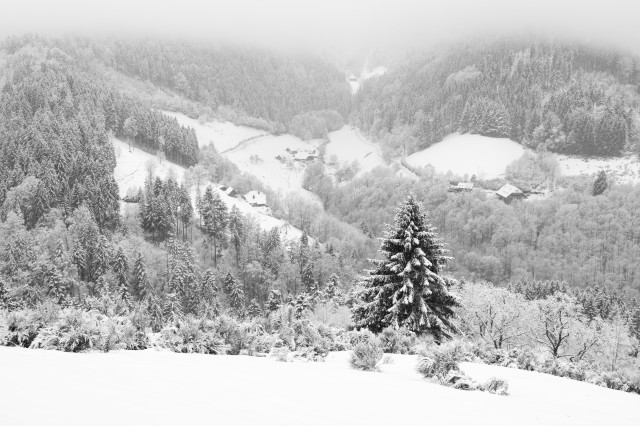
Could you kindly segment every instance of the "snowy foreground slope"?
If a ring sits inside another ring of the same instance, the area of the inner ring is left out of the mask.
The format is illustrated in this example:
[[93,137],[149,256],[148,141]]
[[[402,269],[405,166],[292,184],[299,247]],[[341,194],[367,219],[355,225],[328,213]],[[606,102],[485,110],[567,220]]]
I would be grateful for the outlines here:
[[0,388],[0,423],[8,425],[183,425],[196,424],[245,425],[391,425],[416,424],[443,425],[636,425],[640,419],[640,396],[542,374],[475,364],[463,364],[464,370],[474,378],[481,379],[496,376],[509,380],[510,397],[456,390],[427,382],[414,371],[416,357],[393,355],[394,363],[382,365],[382,373],[354,371],[348,365],[348,352],[332,353],[325,363],[282,363],[269,358],[180,354],[150,350],[76,354],[40,350],[0,347],[0,365],[4,366]]

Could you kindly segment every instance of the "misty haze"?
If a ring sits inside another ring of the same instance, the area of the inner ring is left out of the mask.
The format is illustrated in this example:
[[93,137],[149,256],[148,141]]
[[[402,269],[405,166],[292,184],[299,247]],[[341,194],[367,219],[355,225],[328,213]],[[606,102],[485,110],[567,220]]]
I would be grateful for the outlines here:
[[632,1],[472,1],[350,0],[130,1],[28,0],[3,4],[0,10],[0,425],[380,425],[399,424],[480,425],[640,425],[640,46],[639,7]]

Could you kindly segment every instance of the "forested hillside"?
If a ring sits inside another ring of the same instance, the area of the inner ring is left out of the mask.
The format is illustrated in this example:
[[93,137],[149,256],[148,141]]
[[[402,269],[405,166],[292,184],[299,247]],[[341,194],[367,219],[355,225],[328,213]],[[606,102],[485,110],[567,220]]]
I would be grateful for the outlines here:
[[417,53],[380,78],[372,79],[363,84],[354,101],[354,117],[362,127],[383,143],[389,156],[403,156],[427,147],[453,132],[467,132],[497,137],[508,137],[530,147],[563,153],[593,156],[612,156],[638,147],[638,85],[640,81],[640,59],[615,49],[598,47],[583,43],[563,42],[527,37],[507,38],[466,42],[428,53]]
[[170,160],[186,165],[196,164],[198,154],[197,141],[192,130],[180,126],[177,122],[133,99],[127,98],[104,86],[81,62],[58,49],[35,42],[27,48],[15,51],[10,56],[5,72],[6,81],[0,99],[0,201],[4,216],[13,209],[21,211],[27,227],[33,227],[50,208],[59,208],[67,214],[80,205],[87,204],[100,227],[114,228],[118,222],[118,190],[112,175],[116,160],[108,133],[125,138],[154,153],[161,152]]
[[227,107],[274,124],[276,130],[286,130],[295,116],[313,111],[333,110],[345,117],[349,114],[350,102],[349,87],[343,74],[332,64],[316,57],[300,55],[293,57],[263,50],[233,46],[214,46],[162,41],[141,40],[106,42],[98,47],[102,58],[106,65],[126,74],[150,81],[158,86],[167,88],[215,110],[220,106]]

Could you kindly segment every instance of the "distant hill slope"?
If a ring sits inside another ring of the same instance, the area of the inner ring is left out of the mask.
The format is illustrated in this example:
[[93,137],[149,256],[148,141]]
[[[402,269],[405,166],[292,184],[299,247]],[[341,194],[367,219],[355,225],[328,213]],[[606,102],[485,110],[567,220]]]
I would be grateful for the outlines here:
[[362,127],[383,143],[388,156],[408,155],[440,141],[448,134],[460,131],[495,137],[508,137],[527,146],[568,154],[595,155],[615,155],[638,146],[638,85],[640,81],[640,60],[623,52],[575,43],[523,37],[461,43],[441,51],[415,55],[379,78],[369,80],[359,89],[354,102],[354,116]]
[[330,62],[313,56],[295,55],[288,56],[266,50],[225,45],[220,46],[192,43],[183,43],[165,40],[158,41],[146,40],[128,41],[117,40],[111,41],[92,42],[94,49],[105,64],[120,72],[149,81],[158,86],[172,90],[215,111],[219,107],[230,108],[241,114],[264,120],[277,131],[285,130],[296,115],[318,110],[335,110],[345,117],[349,114],[351,98],[349,85],[340,71]]

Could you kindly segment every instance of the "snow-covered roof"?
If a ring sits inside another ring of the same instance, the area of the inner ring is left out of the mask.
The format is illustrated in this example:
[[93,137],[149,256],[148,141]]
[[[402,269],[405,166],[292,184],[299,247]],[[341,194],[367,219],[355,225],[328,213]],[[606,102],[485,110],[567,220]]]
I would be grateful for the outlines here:
[[507,198],[512,195],[517,194],[522,194],[522,191],[513,185],[509,184],[505,184],[496,192],[500,197]]
[[253,190],[248,192],[248,193],[244,195],[245,200],[250,204],[256,206],[262,206],[266,205],[266,194],[258,190]]
[[316,158],[318,155],[316,151],[315,150],[310,152],[308,151],[302,151],[295,154],[294,159],[297,160],[302,160],[302,161]]
[[238,194],[232,187],[226,186],[221,186],[220,185],[219,190],[230,196],[235,196]]
[[469,190],[473,189],[474,185],[473,182],[458,182],[457,187],[457,188],[462,189]]

